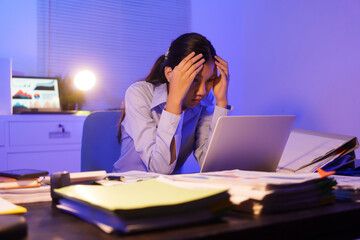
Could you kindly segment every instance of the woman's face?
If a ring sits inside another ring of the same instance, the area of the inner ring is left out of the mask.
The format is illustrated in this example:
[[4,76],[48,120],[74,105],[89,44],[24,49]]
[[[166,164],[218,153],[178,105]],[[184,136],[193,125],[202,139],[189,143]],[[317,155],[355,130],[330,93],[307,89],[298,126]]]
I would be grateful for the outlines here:
[[194,79],[184,99],[183,100],[183,109],[188,108],[192,108],[198,105],[203,98],[205,98],[213,86],[214,79],[216,78],[217,74],[217,72],[213,60],[206,61],[203,68]]

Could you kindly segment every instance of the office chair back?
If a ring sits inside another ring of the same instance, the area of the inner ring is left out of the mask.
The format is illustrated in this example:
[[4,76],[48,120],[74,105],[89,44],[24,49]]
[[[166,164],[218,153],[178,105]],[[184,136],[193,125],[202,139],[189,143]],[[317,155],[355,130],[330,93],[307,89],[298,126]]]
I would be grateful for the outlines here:
[[118,130],[118,123],[121,117],[122,111],[98,111],[90,114],[85,120],[83,130],[81,152],[81,171],[88,171],[105,170],[108,172],[112,172],[114,163],[118,160],[120,153],[120,145],[117,140]]

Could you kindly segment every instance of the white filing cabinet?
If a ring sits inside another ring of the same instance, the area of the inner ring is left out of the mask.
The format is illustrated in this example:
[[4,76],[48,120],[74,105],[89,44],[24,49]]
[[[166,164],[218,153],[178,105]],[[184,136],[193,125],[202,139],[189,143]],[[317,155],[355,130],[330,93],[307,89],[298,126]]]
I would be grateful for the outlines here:
[[65,114],[41,115],[43,114],[32,115],[24,114],[22,115],[0,115],[0,170],[24,168],[30,168],[46,170],[51,173],[59,171],[77,172],[80,171],[81,159],[81,143],[83,124],[86,116],[80,116]]

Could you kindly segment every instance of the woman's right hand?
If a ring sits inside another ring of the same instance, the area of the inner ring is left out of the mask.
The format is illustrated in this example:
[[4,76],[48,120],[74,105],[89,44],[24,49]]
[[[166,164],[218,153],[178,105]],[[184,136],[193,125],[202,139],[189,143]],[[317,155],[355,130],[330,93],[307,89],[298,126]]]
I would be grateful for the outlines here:
[[169,84],[169,93],[166,105],[166,111],[170,112],[177,115],[181,114],[182,108],[182,102],[188,91],[193,81],[196,76],[202,69],[205,61],[202,57],[204,55],[200,54],[196,55],[194,51],[187,56],[173,69],[169,70],[168,76],[166,73]]

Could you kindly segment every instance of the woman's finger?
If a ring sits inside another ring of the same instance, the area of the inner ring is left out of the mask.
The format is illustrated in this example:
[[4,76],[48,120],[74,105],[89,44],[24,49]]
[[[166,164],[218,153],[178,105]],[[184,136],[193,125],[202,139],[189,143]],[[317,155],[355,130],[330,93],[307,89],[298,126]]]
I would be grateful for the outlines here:
[[226,62],[224,61],[215,61],[215,64],[223,66],[223,68],[228,68],[228,66]]
[[215,58],[215,59],[223,65],[227,67],[228,67],[228,62],[227,62],[220,57],[216,55]]
[[227,76],[223,69],[220,67],[217,68],[220,73],[221,76],[225,77],[226,80],[227,78]]
[[202,54],[195,55],[195,52],[193,52],[190,54],[181,61],[178,65],[178,66],[180,69],[184,69],[185,71],[189,69],[187,68],[191,68],[189,67],[196,62],[200,59],[201,59],[202,55]]
[[194,81],[192,80],[195,79],[196,75],[202,70],[204,65],[202,64],[196,69],[194,69],[196,70],[192,72],[189,76],[189,77],[192,81],[190,82]]
[[214,62],[219,64],[216,65],[219,65],[220,64],[223,68],[226,73],[227,77],[228,75],[228,63],[220,57],[219,56],[215,56],[215,57],[217,61]]
[[201,59],[195,63],[186,71],[188,75],[190,75],[201,66],[203,66],[204,62],[205,64],[205,59]]
[[191,58],[195,56],[195,52],[192,52],[184,58],[178,65],[180,67],[181,67],[187,63]]
[[228,68],[224,66],[220,63],[219,62],[215,62],[216,65],[218,70],[223,72],[225,77],[228,79],[229,75],[228,72]]
[[183,70],[186,71],[187,71],[195,64],[203,57],[203,53],[202,55],[201,53],[197,55],[187,61],[182,67]]

